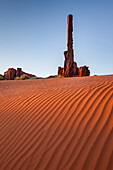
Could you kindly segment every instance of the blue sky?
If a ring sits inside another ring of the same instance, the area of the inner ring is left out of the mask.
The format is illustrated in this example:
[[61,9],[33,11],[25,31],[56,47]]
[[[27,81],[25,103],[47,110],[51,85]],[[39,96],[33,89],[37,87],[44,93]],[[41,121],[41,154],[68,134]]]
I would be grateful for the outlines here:
[[67,49],[66,44],[67,36],[67,15],[72,13],[74,21],[73,19],[74,30],[73,34],[74,42],[73,46],[74,50],[74,58],[78,65],[78,67],[85,65],[89,66],[91,71],[91,75],[113,74],[113,0],[56,0],[4,0],[0,0],[0,73],[4,73],[8,68],[13,67],[15,68],[20,67],[26,72],[35,74],[35,75],[44,77],[57,74],[57,68],[64,65],[64,57],[63,52]]

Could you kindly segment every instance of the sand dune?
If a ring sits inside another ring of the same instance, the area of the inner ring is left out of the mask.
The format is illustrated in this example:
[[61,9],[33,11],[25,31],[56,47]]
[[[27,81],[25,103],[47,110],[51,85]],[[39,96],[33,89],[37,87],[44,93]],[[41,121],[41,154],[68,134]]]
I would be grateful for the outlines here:
[[113,74],[108,76],[100,76],[76,78],[59,78],[51,79],[29,80],[0,81],[0,86],[0,170],[14,170],[18,169],[29,170],[35,169],[40,170],[56,170],[54,169],[63,170],[113,170]]

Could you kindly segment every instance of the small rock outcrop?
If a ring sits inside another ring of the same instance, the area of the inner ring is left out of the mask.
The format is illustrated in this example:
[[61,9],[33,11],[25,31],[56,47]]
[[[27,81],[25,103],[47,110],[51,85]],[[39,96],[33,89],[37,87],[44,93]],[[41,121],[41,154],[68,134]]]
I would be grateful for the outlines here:
[[58,67],[58,75],[64,76],[64,68],[60,67]]
[[73,42],[73,34],[72,36],[73,28],[73,17],[70,13],[70,15],[68,15],[67,22],[67,51],[64,51],[64,56],[65,58],[64,65],[63,69],[62,67],[58,67],[58,75],[66,77],[81,76],[88,76],[90,75],[90,71],[89,71],[87,66],[84,66],[79,68],[78,69],[77,64],[78,63],[74,62],[74,57]]
[[4,71],[4,79],[7,80],[13,80],[17,77],[20,77],[24,74],[28,75],[30,77],[36,77],[36,76],[22,71],[22,68],[17,68],[17,70],[13,68],[9,68],[5,73]]
[[0,74],[1,77],[4,77],[4,75]]
[[78,71],[78,76],[80,77],[85,76],[89,76],[90,74],[90,72],[87,66],[83,66],[79,68]]

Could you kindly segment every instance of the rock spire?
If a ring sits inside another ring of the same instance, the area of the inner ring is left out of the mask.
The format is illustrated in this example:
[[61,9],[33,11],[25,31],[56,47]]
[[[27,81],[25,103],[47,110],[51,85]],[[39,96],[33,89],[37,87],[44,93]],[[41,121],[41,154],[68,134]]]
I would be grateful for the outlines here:
[[58,75],[64,76],[66,77],[81,76],[89,76],[90,74],[90,72],[86,66],[80,67],[80,70],[77,66],[77,64],[78,63],[74,62],[74,57],[73,42],[73,17],[70,13],[67,18],[67,51],[64,51],[64,58],[65,56],[64,66],[63,68],[59,67],[58,68]]

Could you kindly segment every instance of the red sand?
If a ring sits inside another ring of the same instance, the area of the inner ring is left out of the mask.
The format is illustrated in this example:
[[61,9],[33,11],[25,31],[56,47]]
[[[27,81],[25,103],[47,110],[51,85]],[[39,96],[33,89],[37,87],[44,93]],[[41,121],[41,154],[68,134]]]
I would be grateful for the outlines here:
[[18,170],[16,169],[30,170],[34,169],[41,170],[45,169],[50,170],[60,169],[67,170],[69,169],[74,170],[113,170],[113,74],[108,76],[102,76],[70,78],[57,78],[51,79],[29,80],[0,81],[0,170]]

